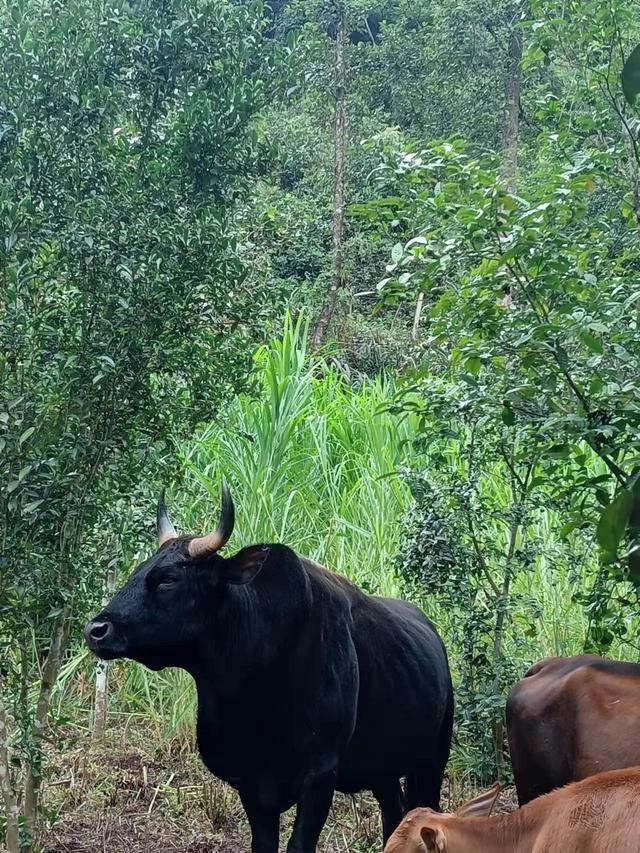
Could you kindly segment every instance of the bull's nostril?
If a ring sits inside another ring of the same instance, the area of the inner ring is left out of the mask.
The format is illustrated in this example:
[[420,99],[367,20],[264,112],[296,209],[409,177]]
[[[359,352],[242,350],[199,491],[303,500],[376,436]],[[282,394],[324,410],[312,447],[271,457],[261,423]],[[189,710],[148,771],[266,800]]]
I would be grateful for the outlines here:
[[90,638],[96,641],[104,640],[111,630],[111,624],[107,622],[96,622],[91,625],[88,633]]

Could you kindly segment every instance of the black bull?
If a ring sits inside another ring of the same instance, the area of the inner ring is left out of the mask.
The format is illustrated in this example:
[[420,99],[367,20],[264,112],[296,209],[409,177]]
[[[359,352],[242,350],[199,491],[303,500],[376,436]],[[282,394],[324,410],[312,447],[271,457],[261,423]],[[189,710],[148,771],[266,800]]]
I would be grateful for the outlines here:
[[[194,677],[198,699],[197,736],[201,757],[211,772],[238,790],[252,830],[252,853],[277,853],[280,814],[296,803],[297,813],[288,851],[314,852],[336,790],[349,793],[369,788],[380,803],[385,841],[408,809],[420,805],[438,809],[441,783],[450,748],[453,707],[452,687],[445,649],[431,622],[415,607],[402,601],[367,595],[345,579],[280,545],[247,547],[226,560],[216,552],[227,541],[233,526],[233,503],[223,487],[223,509],[219,528],[207,537],[178,537],[160,501],[158,513],[159,550],[138,568],[105,609],[85,627],[88,646],[101,658],[132,658],[156,670],[166,666],[182,667]],[[406,794],[401,789],[400,778],[406,776]]]

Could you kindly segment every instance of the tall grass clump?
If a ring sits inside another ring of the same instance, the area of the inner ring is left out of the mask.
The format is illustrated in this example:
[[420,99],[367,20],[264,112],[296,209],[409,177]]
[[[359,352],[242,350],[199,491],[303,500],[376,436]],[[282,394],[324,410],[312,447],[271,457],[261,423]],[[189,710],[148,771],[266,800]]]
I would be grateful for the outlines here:
[[287,318],[282,338],[261,349],[255,357],[258,394],[237,396],[222,419],[206,426],[198,437],[183,447],[183,459],[194,497],[183,509],[184,523],[191,530],[215,524],[221,471],[228,480],[236,501],[237,519],[233,545],[239,547],[249,542],[282,542],[344,574],[368,590],[388,594],[398,592],[392,568],[400,529],[399,521],[412,499],[407,485],[397,477],[397,469],[405,463],[416,427],[411,417],[399,420],[386,411],[394,390],[386,378],[367,379],[354,389],[337,369],[308,353],[306,320]]

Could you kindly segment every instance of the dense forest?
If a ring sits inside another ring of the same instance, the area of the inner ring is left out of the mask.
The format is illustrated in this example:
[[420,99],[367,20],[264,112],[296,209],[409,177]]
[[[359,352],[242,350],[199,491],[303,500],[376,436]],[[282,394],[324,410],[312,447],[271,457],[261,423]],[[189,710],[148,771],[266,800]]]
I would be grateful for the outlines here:
[[[9,851],[233,850],[240,816],[233,794],[199,768],[194,750],[194,702],[190,678],[175,670],[153,673],[134,663],[97,664],[81,641],[84,623],[154,546],[155,500],[163,486],[181,531],[203,531],[215,522],[221,474],[233,488],[238,514],[234,545],[282,541],[372,591],[407,598],[421,605],[445,637],[456,691],[455,737],[448,773],[450,796],[511,776],[503,720],[506,691],[541,656],[587,651],[640,661],[640,373],[640,18],[635,0],[271,0],[8,0],[0,11],[0,797],[0,833]],[[337,804],[326,850],[376,849],[367,801]]]

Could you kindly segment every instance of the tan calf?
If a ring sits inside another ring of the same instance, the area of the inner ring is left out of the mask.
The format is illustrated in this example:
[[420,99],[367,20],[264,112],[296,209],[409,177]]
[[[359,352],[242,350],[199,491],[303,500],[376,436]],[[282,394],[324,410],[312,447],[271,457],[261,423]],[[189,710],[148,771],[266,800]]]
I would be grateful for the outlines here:
[[439,814],[429,809],[416,809],[409,813],[390,838],[385,848],[385,853],[640,853],[640,767],[606,772],[556,790],[533,801],[514,812],[488,817],[500,789],[498,785],[452,814]]

